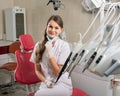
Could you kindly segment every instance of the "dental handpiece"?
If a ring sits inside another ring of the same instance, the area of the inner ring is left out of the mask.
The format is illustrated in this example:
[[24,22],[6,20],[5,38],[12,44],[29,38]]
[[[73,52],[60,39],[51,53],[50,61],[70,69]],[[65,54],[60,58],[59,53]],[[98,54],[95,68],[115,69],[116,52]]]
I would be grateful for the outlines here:
[[101,54],[96,61],[96,62],[94,63],[99,64],[100,60],[101,61],[103,57]]
[[78,55],[78,53],[76,53],[73,58],[71,62],[66,70],[68,73],[73,63],[76,59],[76,58]]
[[77,60],[76,65],[75,63],[69,71],[69,75],[70,77],[72,72],[76,66],[77,65],[78,65],[85,52],[85,50],[82,50],[82,53],[81,51],[78,57],[78,62]]
[[115,68],[116,70],[119,66],[120,68],[120,61],[119,60],[115,60],[117,61],[106,71],[105,71],[104,75],[107,76],[109,76],[114,70],[115,72]]
[[71,51],[70,53],[63,66],[55,82],[56,84],[57,82],[63,73],[67,65],[70,60],[72,53]]
[[88,70],[88,68],[91,64],[95,58],[97,54],[97,52],[94,52],[92,56],[90,57],[83,70],[81,71],[84,72],[87,68]]

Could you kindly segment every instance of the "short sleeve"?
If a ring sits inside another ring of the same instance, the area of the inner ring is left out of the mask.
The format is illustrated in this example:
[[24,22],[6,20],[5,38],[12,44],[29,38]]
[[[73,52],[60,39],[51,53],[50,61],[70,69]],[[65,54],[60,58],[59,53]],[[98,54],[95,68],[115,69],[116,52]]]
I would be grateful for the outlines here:
[[57,63],[61,65],[65,65],[64,64],[70,53],[70,48],[68,43],[66,41],[62,46],[61,51],[58,58],[58,62]]
[[35,56],[35,52],[38,46],[38,41],[35,45],[35,46],[32,53],[30,58],[30,62],[36,63],[35,62],[34,60]]

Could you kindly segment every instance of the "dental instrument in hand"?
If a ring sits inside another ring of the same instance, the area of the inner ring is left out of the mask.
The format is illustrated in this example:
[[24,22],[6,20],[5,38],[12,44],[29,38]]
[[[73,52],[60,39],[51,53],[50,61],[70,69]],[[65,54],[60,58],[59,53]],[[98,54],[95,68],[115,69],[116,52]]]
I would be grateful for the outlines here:
[[72,55],[72,53],[71,51],[63,66],[61,70],[58,75],[57,79],[56,79],[55,83],[57,83],[57,82],[63,73],[67,66],[68,62],[69,62]]

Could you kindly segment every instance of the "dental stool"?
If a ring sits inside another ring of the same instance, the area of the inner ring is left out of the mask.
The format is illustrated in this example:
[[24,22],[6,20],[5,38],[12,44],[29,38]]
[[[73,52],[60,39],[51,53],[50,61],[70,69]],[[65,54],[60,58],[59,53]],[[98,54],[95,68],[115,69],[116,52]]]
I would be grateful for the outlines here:
[[35,90],[35,84],[37,84],[41,82],[40,78],[39,80],[35,73],[35,70],[34,63],[30,62],[30,58],[33,50],[34,48],[34,42],[31,35],[27,34],[23,34],[25,35],[20,35],[19,39],[21,44],[21,50],[17,50],[15,53],[17,64],[17,66],[14,72],[14,76],[17,82],[21,83],[22,84],[27,86],[27,93],[28,91],[27,95],[29,92],[34,92]]

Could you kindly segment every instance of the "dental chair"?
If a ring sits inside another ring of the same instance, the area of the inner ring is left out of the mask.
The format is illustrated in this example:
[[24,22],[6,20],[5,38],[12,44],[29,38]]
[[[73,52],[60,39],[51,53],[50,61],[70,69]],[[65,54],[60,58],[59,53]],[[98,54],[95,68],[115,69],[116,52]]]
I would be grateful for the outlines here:
[[41,82],[40,78],[39,80],[35,73],[34,63],[30,62],[30,58],[34,47],[34,42],[31,35],[27,34],[23,34],[25,35],[20,35],[19,39],[21,44],[21,50],[17,50],[15,53],[17,64],[17,66],[14,72],[14,76],[16,81],[24,85],[24,84],[27,85],[27,94],[31,92],[35,92],[36,89],[35,88],[36,85],[34,84],[37,84]]

